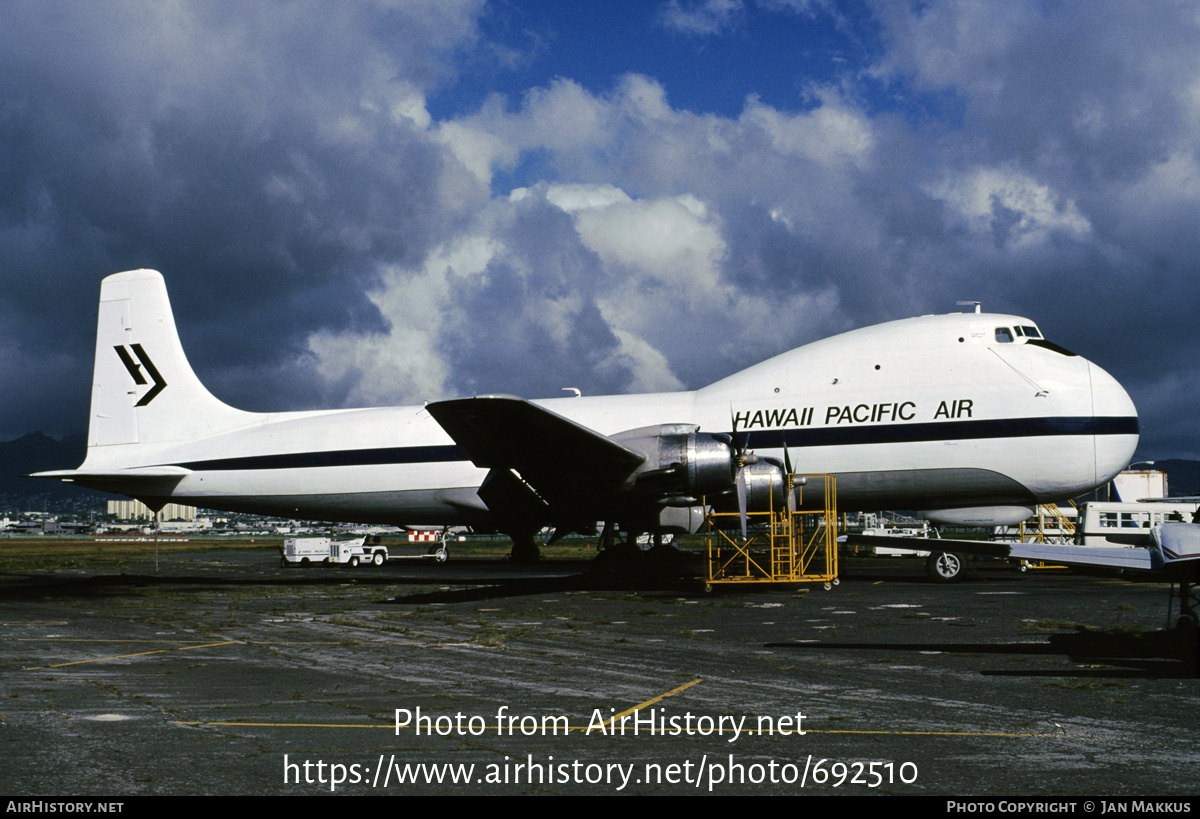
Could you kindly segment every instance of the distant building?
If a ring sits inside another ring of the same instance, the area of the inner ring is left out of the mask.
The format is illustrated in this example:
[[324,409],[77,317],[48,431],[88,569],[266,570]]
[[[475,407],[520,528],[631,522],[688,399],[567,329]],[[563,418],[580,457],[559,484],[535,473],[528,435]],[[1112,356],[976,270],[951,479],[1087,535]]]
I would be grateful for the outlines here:
[[107,513],[116,517],[121,520],[169,521],[173,520],[194,521],[196,517],[196,507],[172,503],[165,506],[157,516],[146,506],[142,502],[135,500],[121,500],[115,501],[109,500],[107,504]]
[[1167,472],[1155,469],[1126,469],[1113,479],[1113,484],[1117,495],[1116,500],[1127,502],[1137,501],[1143,499],[1160,499],[1168,497],[1167,486]]

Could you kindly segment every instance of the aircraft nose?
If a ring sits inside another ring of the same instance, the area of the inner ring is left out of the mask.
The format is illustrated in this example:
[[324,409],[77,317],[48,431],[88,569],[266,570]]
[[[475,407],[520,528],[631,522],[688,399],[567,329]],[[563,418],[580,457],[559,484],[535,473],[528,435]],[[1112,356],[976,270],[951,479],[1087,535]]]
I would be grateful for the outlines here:
[[1088,361],[1091,388],[1095,435],[1096,473],[1097,483],[1107,482],[1127,466],[1133,456],[1138,442],[1139,432],[1137,412],[1132,400],[1124,388],[1105,370]]

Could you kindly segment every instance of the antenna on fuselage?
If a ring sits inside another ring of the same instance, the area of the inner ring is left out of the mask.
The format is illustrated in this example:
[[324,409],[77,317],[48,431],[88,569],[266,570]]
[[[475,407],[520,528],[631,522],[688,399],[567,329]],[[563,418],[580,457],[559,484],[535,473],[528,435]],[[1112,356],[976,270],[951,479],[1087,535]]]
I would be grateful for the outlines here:
[[956,305],[961,306],[974,305],[974,313],[979,314],[981,313],[981,302],[977,301],[956,301]]

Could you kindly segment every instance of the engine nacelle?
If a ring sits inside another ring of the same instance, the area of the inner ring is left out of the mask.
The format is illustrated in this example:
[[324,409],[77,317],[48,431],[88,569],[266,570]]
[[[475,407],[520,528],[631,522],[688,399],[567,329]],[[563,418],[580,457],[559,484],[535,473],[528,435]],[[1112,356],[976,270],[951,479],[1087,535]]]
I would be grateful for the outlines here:
[[732,489],[735,474],[733,443],[728,436],[700,432],[700,428],[691,424],[665,424],[661,426],[635,429],[612,436],[614,441],[646,455],[646,460],[630,478],[627,490],[638,495],[652,496],[669,506],[695,506],[701,497],[721,494]]
[[[737,510],[737,452],[733,441],[727,434],[701,433],[695,425],[664,425],[631,430],[612,437],[622,445],[645,454],[647,460],[630,479],[626,491],[656,500],[670,507],[692,507],[704,500],[723,509]],[[752,456],[744,468],[748,512],[786,508],[785,476],[782,465],[773,460],[757,459]]]

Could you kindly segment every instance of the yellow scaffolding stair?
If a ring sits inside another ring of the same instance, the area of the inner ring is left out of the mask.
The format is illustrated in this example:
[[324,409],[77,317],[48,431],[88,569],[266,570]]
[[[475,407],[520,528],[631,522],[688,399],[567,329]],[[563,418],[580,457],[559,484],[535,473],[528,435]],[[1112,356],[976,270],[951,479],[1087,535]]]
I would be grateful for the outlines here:
[[[1075,530],[1075,521],[1054,503],[1039,505],[1037,512],[1037,525],[1027,527],[1026,521],[1020,524],[1019,535],[1021,542],[1027,543],[1031,542],[1042,543],[1046,542],[1047,529],[1052,530],[1050,542],[1073,542]],[[1078,510],[1073,501],[1071,501],[1072,507]]]
[[[788,494],[794,489],[796,496],[795,508],[747,513],[747,540],[742,542],[740,513],[713,513],[708,514],[706,530],[707,562],[707,585],[755,582],[766,583],[822,582],[827,589],[837,582],[837,536],[836,481],[833,475],[805,475],[793,474],[786,477]],[[803,496],[806,485],[809,489],[810,499],[807,505]]]
[[[1076,522],[1054,503],[1039,505],[1037,512],[1037,525],[1027,527],[1026,522],[1020,524],[1019,533],[1020,543],[1047,543],[1047,529],[1051,529],[1050,543],[1069,543],[1074,541]],[[1021,560],[1020,565],[1021,571],[1032,569],[1065,568],[1065,566],[1039,561]],[[1078,512],[1078,508],[1074,501],[1070,501],[1072,507]]]

